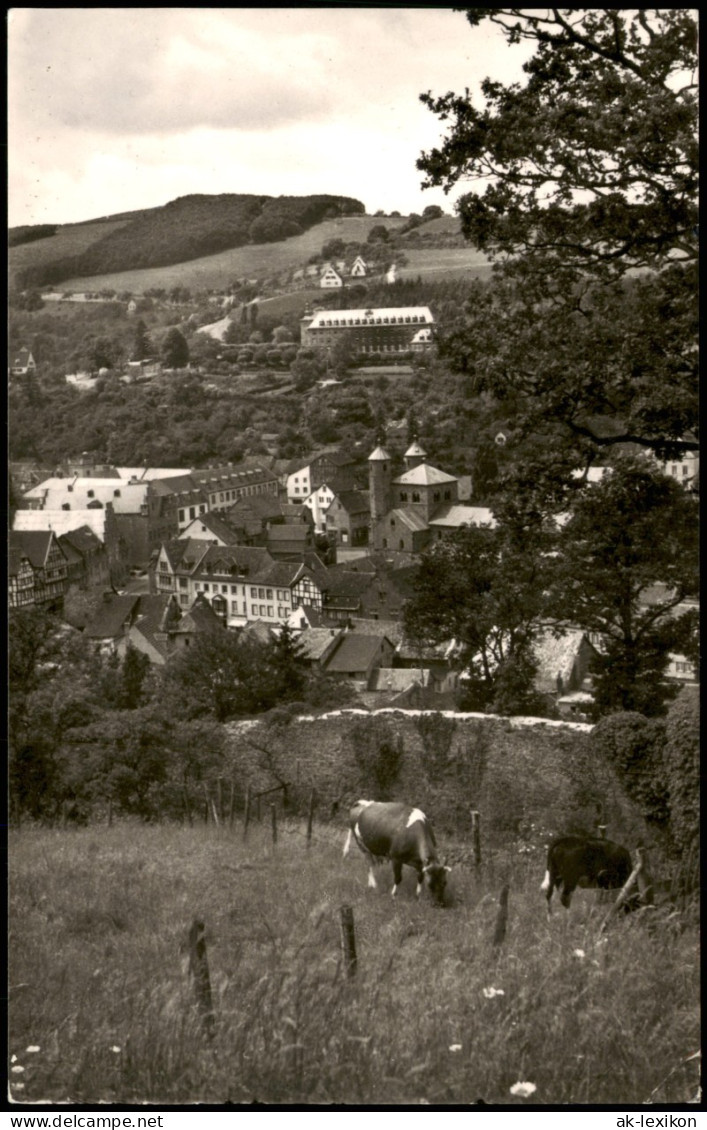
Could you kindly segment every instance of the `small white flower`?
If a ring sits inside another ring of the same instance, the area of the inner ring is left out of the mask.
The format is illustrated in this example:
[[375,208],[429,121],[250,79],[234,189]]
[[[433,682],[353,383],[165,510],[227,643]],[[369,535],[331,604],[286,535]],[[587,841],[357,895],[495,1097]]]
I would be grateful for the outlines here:
[[462,1050],[462,1045],[456,1043],[449,1046],[449,1051],[454,1053]]
[[584,949],[578,948],[573,950],[573,955],[579,959],[583,959],[586,955]]
[[528,1097],[534,1093],[538,1089],[534,1083],[527,1081],[519,1081],[510,1087],[510,1093],[524,1098]]
[[32,1054],[40,1052],[40,1046],[36,1045],[31,1045],[26,1048],[26,1052]]
[[114,1045],[110,1047],[111,1052],[115,1053],[117,1054],[121,1052],[121,1047],[117,1045]]
[[487,999],[492,999],[497,996],[501,996],[505,995],[504,990],[492,987],[488,987],[482,989],[483,996]]
[[12,1081],[11,1086],[16,1090],[21,1090],[25,1089],[25,1084],[20,1081]]
[[18,1064],[11,1068],[12,1073],[20,1074],[25,1072],[25,1067]]
[[17,1061],[17,1057],[14,1053],[11,1057],[11,1063],[15,1063]]

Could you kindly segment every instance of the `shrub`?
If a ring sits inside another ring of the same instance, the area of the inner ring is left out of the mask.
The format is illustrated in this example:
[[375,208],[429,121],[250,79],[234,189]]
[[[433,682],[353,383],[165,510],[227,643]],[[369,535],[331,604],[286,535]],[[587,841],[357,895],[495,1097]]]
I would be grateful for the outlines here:
[[669,791],[665,780],[663,750],[665,738],[665,723],[658,719],[649,719],[636,712],[622,712],[607,716],[598,723],[591,734],[592,748],[616,770],[629,796],[637,803],[645,820],[657,830],[667,832],[670,818]]
[[699,694],[697,688],[685,688],[670,708],[665,723],[665,743],[663,751],[663,765],[669,795],[670,817],[670,839],[676,855],[682,859],[697,850],[699,838],[699,794],[700,790],[699,725]]

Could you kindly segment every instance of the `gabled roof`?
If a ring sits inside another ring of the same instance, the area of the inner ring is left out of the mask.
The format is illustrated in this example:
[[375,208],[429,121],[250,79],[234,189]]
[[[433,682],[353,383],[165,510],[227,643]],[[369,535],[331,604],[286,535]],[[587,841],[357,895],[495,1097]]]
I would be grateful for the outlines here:
[[399,646],[403,638],[403,626],[398,620],[375,620],[363,618],[353,618],[351,622],[352,626],[352,633],[373,636],[385,636],[399,651]]
[[10,534],[10,546],[22,552],[29,560],[34,569],[40,569],[45,566],[54,536],[51,530],[32,530],[20,531],[12,530]]
[[[211,574],[227,576],[232,574],[233,568],[253,578],[268,567],[273,560],[265,548],[259,547],[251,547],[239,545],[229,546],[210,546],[198,556],[198,560],[191,571],[192,575],[197,574],[205,576]],[[204,544],[192,540],[189,545],[199,545],[203,551]]]
[[344,634],[344,628],[311,627],[302,631],[298,638],[301,649],[300,653],[302,658],[311,662],[322,661],[326,656],[337,644],[339,639]]
[[[210,534],[224,541],[228,544],[233,544],[237,542],[238,535],[231,525],[216,513],[212,512],[200,515],[193,519],[185,529],[185,535],[189,531],[193,531],[187,535],[195,540],[204,540]],[[199,537],[199,531],[193,529],[198,523],[205,527],[205,537]]]
[[578,629],[565,629],[559,637],[550,629],[540,632],[533,646],[533,652],[538,664],[535,685],[540,690],[546,689],[555,692],[557,688],[557,676],[560,675],[566,687],[570,680],[574,664],[583,644],[593,649],[584,632]]
[[275,561],[271,559],[271,563],[263,568],[254,578],[260,584],[266,584],[279,587],[290,587],[295,584],[304,573],[308,572],[302,562]]
[[198,594],[190,609],[183,614],[181,619],[173,630],[177,633],[184,634],[219,628],[223,629],[222,621],[202,594]]
[[67,533],[60,535],[60,541],[63,547],[68,543],[75,549],[82,553],[92,553],[101,548],[103,544],[92,529],[87,525],[82,525],[77,529],[69,531]]
[[8,553],[8,575],[12,577],[18,575],[20,571],[23,558],[29,562],[27,555],[20,546],[11,544]]
[[428,486],[457,482],[456,477],[448,474],[424,462],[393,480],[395,484],[411,486],[415,485]]
[[334,653],[325,665],[327,672],[349,673],[366,672],[380,652],[381,642],[381,636],[368,636],[351,633],[343,636]]
[[342,491],[336,494],[334,501],[339,503],[344,510],[349,514],[353,514],[366,513],[370,512],[370,497],[369,492],[351,490],[349,491]]
[[132,617],[140,602],[140,596],[136,594],[114,595],[102,603],[93,619],[84,629],[84,636],[93,639],[115,639],[123,636],[125,622]]

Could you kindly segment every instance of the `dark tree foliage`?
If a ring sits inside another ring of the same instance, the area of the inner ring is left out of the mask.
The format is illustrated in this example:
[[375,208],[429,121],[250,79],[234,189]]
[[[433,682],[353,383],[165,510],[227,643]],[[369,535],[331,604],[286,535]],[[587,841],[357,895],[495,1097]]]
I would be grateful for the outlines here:
[[595,708],[598,715],[619,711],[636,711],[649,715],[661,714],[676,688],[665,680],[668,654],[683,630],[682,617],[675,619],[677,607],[688,597],[697,595],[699,581],[697,561],[698,531],[697,501],[643,457],[627,457],[617,460],[613,469],[575,499],[573,510],[560,539],[554,586],[554,615],[589,632],[596,633],[606,642],[595,666]]
[[551,542],[541,523],[531,519],[523,523],[516,515],[517,522],[495,528],[464,527],[423,554],[414,583],[414,595],[405,605],[404,620],[406,637],[423,645],[454,639],[459,647],[458,664],[466,673],[463,708],[479,710],[495,710],[506,713],[529,713],[540,706],[532,688],[536,669],[531,647],[543,613],[547,612],[546,588],[551,559],[545,556]]
[[649,719],[639,712],[620,712],[602,719],[591,732],[591,743],[594,753],[613,767],[631,799],[637,804],[643,817],[652,828],[660,833],[667,833],[670,817],[669,792],[666,782],[663,752],[665,740],[665,724],[663,720]]
[[466,318],[443,346],[451,360],[515,409],[519,423],[527,431],[542,429],[542,419],[564,422],[572,449],[584,438],[597,449],[629,438],[663,455],[697,446],[696,353],[697,157],[696,22],[689,10],[467,9],[472,28],[487,20],[503,28],[509,44],[532,42],[536,52],[525,65],[526,82],[507,85],[487,79],[483,83],[484,106],[476,108],[469,94],[420,97],[448,128],[443,144],[418,159],[427,184],[449,188],[468,179],[479,186],[461,198],[458,207],[465,236],[496,261],[496,280],[467,307]]
[[189,347],[185,337],[177,328],[173,327],[168,332],[162,344],[162,357],[165,365],[171,368],[184,368],[189,364],[190,356]]
[[135,328],[134,341],[132,353],[132,360],[139,361],[147,359],[151,357],[153,352],[153,346],[143,319],[139,319]]

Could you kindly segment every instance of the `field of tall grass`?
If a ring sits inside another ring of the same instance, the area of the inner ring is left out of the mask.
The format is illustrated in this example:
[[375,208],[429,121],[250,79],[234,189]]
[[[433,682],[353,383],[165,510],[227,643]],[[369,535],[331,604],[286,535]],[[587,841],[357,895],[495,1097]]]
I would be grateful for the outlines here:
[[[113,825],[75,829],[14,828],[9,844],[11,1094],[16,1102],[189,1104],[204,1103],[451,1105],[484,1101],[489,1104],[675,1104],[691,1101],[698,1085],[699,1009],[697,923],[688,911],[658,909],[622,917],[599,933],[607,907],[595,892],[577,892],[569,914],[558,906],[548,920],[539,886],[545,869],[542,843],[530,844],[524,855],[498,853],[483,860],[480,870],[457,864],[450,876],[450,905],[442,909],[414,896],[415,878],[408,871],[395,902],[390,898],[391,866],[381,868],[378,892],[366,889],[366,863],[356,850],[343,860],[344,823],[317,826],[308,850],[302,822],[283,823],[273,844],[269,824],[252,824],[244,841],[242,827]],[[215,1018],[211,1039],[203,1025],[188,970],[188,932],[195,918],[204,920]],[[353,907],[358,964],[355,976],[347,976],[340,948],[340,907]],[[510,884],[508,930],[502,946],[492,946],[500,891]],[[461,845],[441,844],[453,860]]]

